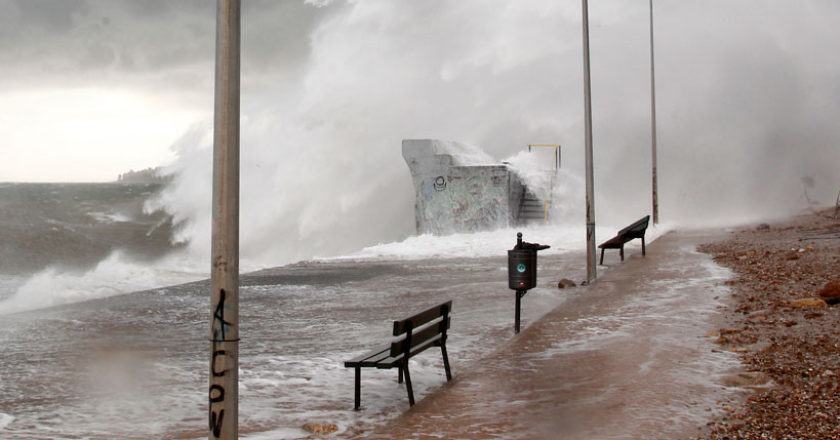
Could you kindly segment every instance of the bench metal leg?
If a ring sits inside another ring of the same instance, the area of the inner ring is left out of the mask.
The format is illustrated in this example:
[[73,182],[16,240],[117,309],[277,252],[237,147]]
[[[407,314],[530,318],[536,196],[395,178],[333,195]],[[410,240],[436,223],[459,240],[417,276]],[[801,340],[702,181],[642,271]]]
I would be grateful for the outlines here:
[[600,265],[603,265],[604,257],[604,253],[605,249],[603,247],[601,250]]
[[441,343],[440,347],[441,347],[442,354],[447,381],[451,381],[452,377],[447,353],[445,343]]
[[642,237],[642,248],[643,256],[647,255],[646,254],[645,239],[646,238]]
[[409,370],[408,365],[408,361],[406,360],[403,367],[406,385],[409,402],[412,407],[415,403],[414,396],[411,382]]
[[398,367],[398,383],[401,384],[403,383],[403,372],[402,367]]
[[622,247],[620,249],[620,253],[621,261],[624,261],[624,247],[622,244]]
[[361,367],[355,367],[355,397],[354,410],[360,410],[360,373]]

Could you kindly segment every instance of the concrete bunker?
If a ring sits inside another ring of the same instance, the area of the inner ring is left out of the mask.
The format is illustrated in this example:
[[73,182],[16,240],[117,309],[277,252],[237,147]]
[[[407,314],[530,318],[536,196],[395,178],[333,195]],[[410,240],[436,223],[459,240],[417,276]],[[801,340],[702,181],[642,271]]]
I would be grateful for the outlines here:
[[512,169],[504,163],[493,163],[492,159],[477,148],[456,142],[431,139],[408,139],[402,141],[402,153],[411,173],[415,190],[415,209],[416,227],[419,234],[442,234],[462,232],[472,232],[520,224],[538,209],[539,218],[543,219],[543,205],[528,192],[526,186]]

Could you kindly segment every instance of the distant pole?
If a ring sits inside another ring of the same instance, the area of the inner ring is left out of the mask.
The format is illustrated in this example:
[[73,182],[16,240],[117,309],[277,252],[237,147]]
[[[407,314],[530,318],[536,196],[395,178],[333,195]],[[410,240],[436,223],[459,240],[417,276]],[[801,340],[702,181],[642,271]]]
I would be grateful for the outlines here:
[[587,255],[587,282],[593,281],[597,275],[595,240],[594,188],[592,122],[591,97],[590,72],[589,28],[588,7],[588,0],[582,0],[583,48],[584,86],[585,118],[585,155],[586,177],[586,221]]
[[213,193],[211,268],[211,349],[209,383],[209,439],[238,440],[238,410],[239,292],[239,129],[240,107],[240,0],[217,0],[217,13],[214,130]]
[[653,0],[650,0],[650,55],[651,87],[651,110],[652,114],[651,118],[652,162],[652,212],[654,225],[659,223],[658,185],[657,172],[657,136],[656,113],[655,82],[654,44]]

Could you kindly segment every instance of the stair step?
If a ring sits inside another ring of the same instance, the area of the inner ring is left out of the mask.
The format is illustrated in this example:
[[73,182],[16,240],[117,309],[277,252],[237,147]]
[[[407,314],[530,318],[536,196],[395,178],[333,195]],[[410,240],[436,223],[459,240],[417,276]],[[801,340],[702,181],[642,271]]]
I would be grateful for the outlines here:
[[530,223],[543,222],[546,218],[546,202],[535,195],[526,189],[520,202],[518,220],[522,223]]

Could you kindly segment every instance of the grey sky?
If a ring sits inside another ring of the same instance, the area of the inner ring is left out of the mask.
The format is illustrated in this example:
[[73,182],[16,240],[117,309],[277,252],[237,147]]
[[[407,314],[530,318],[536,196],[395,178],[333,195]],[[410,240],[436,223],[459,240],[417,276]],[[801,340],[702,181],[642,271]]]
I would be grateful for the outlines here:
[[[171,160],[169,146],[192,124],[207,118],[212,110],[212,84],[215,13],[215,1],[205,0],[1,0],[0,5],[0,63],[3,67],[3,78],[0,82],[0,129],[5,135],[0,147],[7,159],[0,166],[0,180],[70,181],[109,180],[128,168],[152,166]],[[244,2],[243,87],[245,91],[282,82],[299,70],[307,54],[309,36],[319,16],[329,11],[300,1],[274,1],[250,0]]]
[[[215,18],[215,2],[208,0],[98,0],[3,0],[0,4],[0,59],[14,81],[21,81],[25,84],[76,84],[99,83],[103,74],[109,82],[120,83],[139,79],[141,83],[159,78],[164,80],[181,79],[184,72],[210,79],[206,72],[212,69],[213,45]],[[306,53],[306,42],[318,15],[327,11],[298,1],[271,1],[251,0],[244,2],[243,34],[245,61],[253,68],[248,71],[263,74],[297,64]],[[2,87],[16,84],[3,81]],[[193,78],[185,83],[196,85]]]
[[[516,152],[527,142],[554,141],[566,143],[565,164],[580,174],[582,125],[579,0],[410,0],[360,1],[244,0],[243,5],[243,101],[246,149],[253,167],[280,166],[302,148],[324,151],[297,159],[336,168],[330,179],[344,179],[356,172],[361,185],[372,179],[357,162],[380,160],[393,175],[375,177],[385,189],[402,179],[403,166],[397,152],[401,137],[441,137],[478,144],[500,159]],[[801,199],[800,176],[813,175],[823,196],[836,187],[840,102],[840,2],[829,0],[656,0],[662,196],[667,210],[669,196],[697,216],[725,197],[730,207]],[[214,1],[70,0],[0,0],[0,61],[4,75],[0,84],[0,180],[110,180],[124,170],[169,162],[175,158],[169,147],[194,123],[207,120],[212,108]],[[606,196],[625,201],[626,192],[647,191],[649,131],[647,1],[603,0],[591,2],[596,180]],[[622,210],[623,204],[603,203],[600,208]],[[644,198],[632,197],[639,209],[647,204]],[[322,207],[335,198],[325,191]]]

